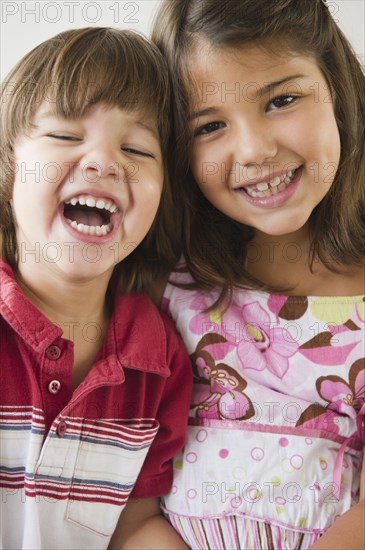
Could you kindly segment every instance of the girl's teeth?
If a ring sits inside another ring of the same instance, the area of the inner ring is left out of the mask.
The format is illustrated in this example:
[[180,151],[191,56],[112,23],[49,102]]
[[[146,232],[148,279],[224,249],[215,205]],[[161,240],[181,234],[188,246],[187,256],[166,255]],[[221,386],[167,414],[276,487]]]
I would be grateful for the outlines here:
[[285,189],[291,182],[295,171],[288,171],[285,175],[281,176],[282,177],[277,176],[271,181],[269,183],[263,182],[257,184],[246,188],[246,192],[252,197],[267,197],[277,193]]
[[85,197],[81,196],[82,197],[79,197],[78,201],[81,206],[82,204],[82,206],[86,204],[86,200]]
[[71,204],[71,205],[75,206],[77,204],[78,200],[77,198],[72,198],[70,202]]
[[265,191],[269,189],[269,185],[266,183],[260,183],[256,185],[256,186],[259,192],[260,191]]
[[100,226],[89,226],[81,223],[79,224],[78,225],[76,221],[72,221],[68,219],[67,220],[68,222],[71,227],[75,229],[79,232],[84,234],[102,236],[106,235],[110,232],[112,228],[111,224],[104,225]]

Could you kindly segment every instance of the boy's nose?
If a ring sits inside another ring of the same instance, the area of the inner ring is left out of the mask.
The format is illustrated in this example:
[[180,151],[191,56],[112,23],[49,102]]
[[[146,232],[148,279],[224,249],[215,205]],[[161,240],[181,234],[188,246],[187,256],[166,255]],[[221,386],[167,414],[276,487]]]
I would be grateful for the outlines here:
[[109,163],[104,164],[99,162],[88,162],[83,165],[83,170],[88,180],[94,180],[98,179],[102,177],[113,176],[115,177],[119,171],[117,162]]

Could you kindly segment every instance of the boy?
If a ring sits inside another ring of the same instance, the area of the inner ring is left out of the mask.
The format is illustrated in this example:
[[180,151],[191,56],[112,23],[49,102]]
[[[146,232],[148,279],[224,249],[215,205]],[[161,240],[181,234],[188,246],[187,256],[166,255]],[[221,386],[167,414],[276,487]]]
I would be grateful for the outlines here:
[[[2,494],[0,548],[182,548],[186,547],[160,514],[158,497],[171,489],[171,458],[183,445],[191,384],[189,360],[170,325],[143,294],[124,294],[130,290],[143,290],[158,273],[168,269],[175,262],[174,248],[164,235],[174,235],[173,220],[169,218],[170,191],[164,169],[167,141],[168,86],[165,68],[157,51],[144,38],[130,32],[104,28],[88,28],[64,32],[38,46],[18,63],[3,86],[1,119],[3,140],[1,192],[3,259],[0,266],[1,431],[1,488]],[[125,293],[117,296],[117,286]]]

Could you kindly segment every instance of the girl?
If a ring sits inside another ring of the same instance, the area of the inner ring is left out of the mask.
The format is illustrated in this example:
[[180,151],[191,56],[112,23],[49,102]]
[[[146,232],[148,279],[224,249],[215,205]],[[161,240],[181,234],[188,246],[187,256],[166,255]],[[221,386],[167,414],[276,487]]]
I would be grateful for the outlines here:
[[322,0],[166,0],[157,16],[153,38],[168,60],[175,93],[174,126],[176,153],[172,160],[177,197],[183,213],[183,250],[185,261],[172,276],[164,295],[164,305],[173,317],[191,355],[195,381],[185,450],[175,461],[174,485],[165,502],[165,511],[177,531],[192,548],[238,549],[363,548],[364,539],[364,499],[359,504],[360,478],[364,443],[365,381],[364,327],[365,161],[364,136],[365,104],[365,78],[357,58]]
[[[1,548],[59,549],[186,548],[184,544],[160,513],[158,496],[169,491],[172,477],[171,459],[183,445],[190,392],[189,363],[181,342],[145,295],[126,292],[143,289],[158,272],[167,268],[174,257],[169,182],[164,176],[169,98],[168,75],[160,52],[142,37],[130,32],[104,28],[87,28],[64,32],[39,45],[18,63],[4,84],[1,100],[2,147],[1,222],[4,261],[0,261],[0,338],[1,360],[0,422]],[[119,281],[122,293],[116,292]]]

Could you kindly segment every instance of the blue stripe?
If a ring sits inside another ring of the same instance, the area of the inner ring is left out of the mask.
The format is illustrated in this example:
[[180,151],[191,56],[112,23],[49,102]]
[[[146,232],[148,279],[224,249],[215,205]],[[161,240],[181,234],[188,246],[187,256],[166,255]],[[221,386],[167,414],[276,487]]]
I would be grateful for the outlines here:
[[31,430],[31,424],[29,425],[0,425],[0,429],[3,430]]
[[[35,479],[37,480],[39,479],[52,481],[69,483],[72,482],[72,485],[78,484],[83,485],[87,484],[94,486],[101,487],[105,486],[120,489],[129,489],[134,486],[134,482],[127,484],[120,484],[106,481],[98,480],[93,480],[77,478],[60,477],[62,476],[57,477],[44,475],[37,475]],[[84,489],[87,490],[87,488]]]
[[[111,446],[133,451],[142,450],[151,446],[152,442],[141,444],[138,446],[130,446],[111,440],[104,440],[96,439],[89,437],[84,437],[76,435],[67,435],[67,433],[61,437],[63,438],[61,439],[78,440],[84,442],[92,443],[94,444]],[[60,439],[55,432],[51,432],[48,437],[51,438],[55,438]]]
[[43,436],[46,430],[42,429],[38,429],[34,428],[33,429],[31,425],[0,425],[0,430],[4,430],[9,431],[13,430],[14,431],[22,431],[26,430],[27,431],[31,431],[32,434],[42,435]]
[[25,472],[25,468],[24,466],[12,467],[0,466],[0,471],[11,472]]

